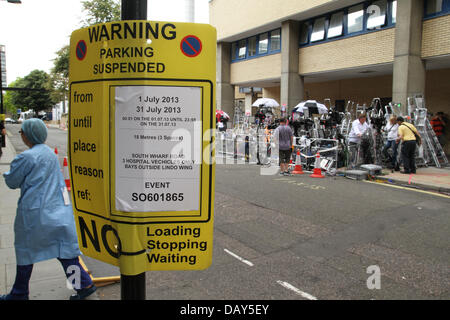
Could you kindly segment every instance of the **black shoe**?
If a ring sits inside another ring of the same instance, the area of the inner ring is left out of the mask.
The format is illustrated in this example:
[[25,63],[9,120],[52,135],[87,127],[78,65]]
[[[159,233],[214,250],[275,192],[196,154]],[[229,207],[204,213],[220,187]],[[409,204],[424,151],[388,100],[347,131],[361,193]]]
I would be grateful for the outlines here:
[[394,171],[395,170],[396,171],[400,171],[400,167],[395,167]]
[[77,290],[77,294],[75,294],[71,295],[70,300],[83,300],[85,299],[92,294],[97,290],[97,287],[93,284],[92,286],[88,288],[84,288],[80,290]]
[[405,174],[410,174],[410,172],[408,171],[400,171],[400,173]]

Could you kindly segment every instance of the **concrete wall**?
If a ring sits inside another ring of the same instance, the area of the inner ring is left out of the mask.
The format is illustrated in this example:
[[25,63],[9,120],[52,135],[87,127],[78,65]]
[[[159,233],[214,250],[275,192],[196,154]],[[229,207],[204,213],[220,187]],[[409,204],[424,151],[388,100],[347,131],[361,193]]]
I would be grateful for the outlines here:
[[276,87],[269,87],[263,88],[263,96],[268,98],[272,98],[279,102],[280,102],[280,87],[278,86]]
[[230,78],[232,84],[243,84],[254,81],[272,79],[279,79],[281,72],[281,54],[274,54],[258,58],[232,63],[230,67]]
[[392,63],[394,56],[395,28],[389,29],[335,41],[328,42],[311,46],[300,48],[299,53],[299,74],[304,75],[310,73],[327,71],[385,63]]
[[260,0],[214,0],[209,3],[210,23],[217,28],[217,33],[218,40],[261,26],[273,21],[282,20],[296,13],[305,11],[310,9],[327,3],[334,2],[333,0],[276,0],[264,1],[263,5]]
[[422,58],[426,58],[435,56],[444,55],[450,54],[450,14],[445,16],[436,18],[429,20],[424,21],[423,23],[421,55]]
[[311,99],[322,101],[327,98],[330,98],[333,104],[335,100],[351,100],[356,103],[369,105],[373,98],[377,97],[382,98],[391,96],[392,82],[392,77],[390,75],[385,76],[366,78],[350,79],[333,81],[318,83],[309,83],[305,84],[305,99],[307,95]]
[[[426,77],[426,84],[425,99],[428,110],[433,113],[440,111],[447,113],[450,117],[450,68],[448,69],[432,70],[427,72]],[[450,132],[450,122],[449,124],[449,134]]]
[[447,117],[449,121],[445,130],[445,134],[447,142],[444,149],[447,155],[450,155],[450,67],[449,69],[445,69],[428,71],[426,77],[426,81],[425,100],[428,111],[434,114],[437,112],[442,111]]

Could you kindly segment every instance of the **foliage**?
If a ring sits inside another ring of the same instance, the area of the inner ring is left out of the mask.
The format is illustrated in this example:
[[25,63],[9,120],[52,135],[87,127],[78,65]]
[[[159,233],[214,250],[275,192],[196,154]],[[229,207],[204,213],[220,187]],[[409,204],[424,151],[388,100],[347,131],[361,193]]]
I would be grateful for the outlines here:
[[[51,93],[51,99],[57,102],[66,100],[68,95],[69,73],[69,66],[70,46],[66,45],[56,52],[56,57],[54,60],[54,66],[51,71],[49,79],[48,87],[53,89]],[[83,11],[86,11],[86,18],[81,21],[84,28],[94,24],[120,20],[121,14],[121,8],[119,0],[87,0],[82,2]]]
[[51,99],[49,87],[49,75],[44,71],[38,70],[34,70],[22,79],[18,79],[15,87],[31,89],[39,89],[33,91],[25,90],[17,91],[12,95],[11,100],[12,104],[18,108],[19,106],[22,110],[33,109],[37,113],[40,111],[48,110],[54,105],[54,101]]
[[[17,109],[21,109],[23,110],[21,105],[15,105],[13,102],[13,97],[19,92],[13,91],[5,91],[4,95],[3,96],[4,102],[4,106],[7,114],[14,116],[17,112]],[[18,87],[22,78],[17,78],[17,79],[9,84],[9,87]]]
[[51,71],[49,79],[49,85],[52,89],[51,96],[54,101],[64,101],[68,95],[69,57],[70,49],[69,45],[62,47],[56,54],[57,56],[54,60],[54,66]]
[[84,27],[100,23],[103,23],[113,21],[117,21],[121,19],[121,6],[119,0],[88,0],[86,1],[82,1],[83,11],[87,11],[87,16],[85,20],[82,21]]

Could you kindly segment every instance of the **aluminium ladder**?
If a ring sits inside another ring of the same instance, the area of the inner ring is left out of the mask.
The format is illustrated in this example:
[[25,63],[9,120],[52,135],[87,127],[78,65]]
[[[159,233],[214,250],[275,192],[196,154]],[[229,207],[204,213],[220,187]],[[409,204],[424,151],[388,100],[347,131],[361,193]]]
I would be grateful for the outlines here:
[[448,160],[442,147],[433,129],[427,116],[428,112],[425,106],[424,98],[420,97],[408,97],[408,110],[409,114],[413,117],[415,126],[421,136],[423,141],[422,145],[423,149],[423,158],[425,158],[426,162],[433,162],[436,167],[447,166],[448,164]]

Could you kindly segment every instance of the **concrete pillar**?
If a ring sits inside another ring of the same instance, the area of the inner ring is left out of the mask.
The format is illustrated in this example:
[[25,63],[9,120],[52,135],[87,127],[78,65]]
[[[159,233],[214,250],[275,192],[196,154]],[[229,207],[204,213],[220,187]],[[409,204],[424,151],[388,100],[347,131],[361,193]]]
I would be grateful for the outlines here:
[[394,60],[393,71],[393,88],[392,97],[393,101],[402,105],[402,111],[405,115],[407,111],[407,98],[416,94],[425,94],[425,80],[426,76],[425,67],[425,63],[421,58],[422,26],[422,20],[424,7],[423,0],[403,0],[397,2],[397,12],[395,36]]
[[217,45],[216,70],[216,108],[222,110],[228,114],[232,121],[234,118],[234,86],[231,85],[230,80],[231,44],[224,42],[218,42]]
[[253,92],[249,93],[246,93],[245,96],[245,112],[250,112],[250,116],[252,112],[252,105],[254,101],[254,96]]
[[299,74],[299,33],[300,29],[299,22],[290,20],[282,22],[281,35],[281,75],[280,100],[280,105],[286,104],[289,111],[303,99],[304,84],[303,79]]

